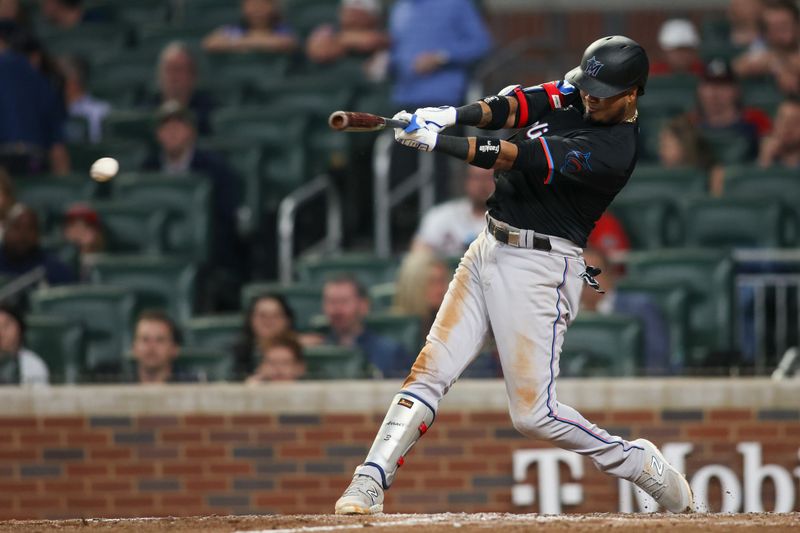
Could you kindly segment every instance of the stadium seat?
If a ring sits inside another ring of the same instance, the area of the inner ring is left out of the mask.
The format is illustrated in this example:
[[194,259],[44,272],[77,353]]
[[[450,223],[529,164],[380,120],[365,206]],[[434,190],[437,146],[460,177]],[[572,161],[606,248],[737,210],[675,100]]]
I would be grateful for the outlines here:
[[264,80],[273,80],[283,78],[288,70],[289,56],[285,54],[247,53],[209,53],[205,56],[209,75],[222,78],[232,83],[254,84]]
[[306,37],[317,25],[325,23],[336,23],[338,19],[339,2],[335,0],[294,0],[285,4],[286,16],[291,27],[302,37]]
[[152,111],[129,110],[112,110],[105,118],[103,122],[103,137],[109,141],[118,140],[130,140],[146,142],[154,138],[156,122]]
[[119,161],[120,169],[124,172],[138,170],[147,155],[148,149],[148,144],[144,142],[128,141],[101,141],[103,142],[92,144],[79,143],[67,145],[70,156],[71,167],[77,172],[81,172],[87,175],[92,163],[102,157],[113,157]]
[[245,315],[238,313],[228,314],[197,316],[184,322],[184,329],[187,345],[207,349],[213,349],[229,352],[243,330]]
[[693,246],[727,247],[738,248],[769,247],[775,248],[793,246],[797,241],[798,229],[796,215],[779,200],[759,198],[699,198],[689,202],[684,215],[686,226],[692,230],[685,232],[686,245]]
[[126,350],[130,344],[136,299],[133,293],[123,288],[94,285],[77,285],[38,289],[31,294],[31,307],[37,313],[52,315],[81,320],[87,335],[86,366],[88,372],[101,372],[119,368]]
[[393,307],[396,291],[396,285],[393,281],[370,286],[368,290],[371,306],[371,311],[378,313],[387,312]]
[[745,163],[754,159],[756,155],[753,151],[750,142],[747,137],[742,135],[739,131],[731,129],[704,129],[702,132],[703,136],[710,146],[719,162],[724,165],[733,165]]
[[205,348],[187,347],[183,347],[175,361],[175,368],[177,372],[184,371],[196,375],[201,382],[209,382],[230,381],[233,377],[233,357],[229,352]]
[[125,173],[114,179],[114,197],[149,206],[153,209],[166,210],[169,214],[166,232],[166,250],[171,253],[184,255],[196,261],[203,262],[210,256],[210,244],[211,205],[210,201],[211,187],[207,177],[199,175],[170,176],[157,173]]
[[423,343],[420,329],[421,326],[419,317],[414,315],[384,314],[372,313],[366,317],[364,322],[366,328],[381,336],[392,339],[401,344],[405,349],[408,354],[416,354],[421,348]]
[[618,196],[619,199],[665,198],[677,200],[684,198],[688,194],[702,195],[706,193],[708,179],[702,171],[691,167],[675,168],[668,168],[658,165],[637,165],[630,179]]
[[675,249],[647,252],[630,253],[627,259],[628,274],[638,279],[657,280],[659,284],[670,284],[677,287],[685,287],[689,293],[689,365],[701,367],[709,351],[728,351],[732,346],[733,294],[733,263],[728,253],[722,250],[700,249]]
[[96,192],[96,182],[92,181],[86,174],[72,174],[68,176],[54,176],[50,175],[32,176],[23,179],[15,180],[14,185],[17,200],[35,209],[43,219],[39,221],[45,234],[54,230],[61,221],[61,217],[70,204],[89,201]]
[[760,78],[747,78],[741,81],[742,85],[741,91],[742,97],[742,103],[746,106],[758,108],[765,112],[773,118],[780,103],[784,100],[784,96],[771,76]]
[[358,379],[367,377],[366,368],[367,364],[360,350],[335,346],[320,345],[303,348],[303,352],[307,363],[309,379]]
[[615,289],[618,294],[645,294],[658,306],[664,317],[668,321],[670,344],[670,363],[675,370],[683,368],[687,362],[688,345],[689,291],[684,287],[661,283],[656,280],[643,280],[633,279],[629,277],[619,281]]
[[302,283],[288,284],[259,282],[245,285],[241,291],[241,299],[242,309],[248,310],[254,298],[264,294],[278,294],[284,297],[295,314],[296,328],[301,331],[309,330],[312,318],[322,312],[322,291],[319,286]]
[[674,245],[681,241],[682,227],[679,216],[680,211],[672,199],[661,197],[639,198],[627,199],[620,196],[611,203],[610,210],[620,221],[625,229],[631,241],[632,248],[637,250],[656,249]]
[[106,251],[113,253],[129,253],[133,252],[148,253],[161,253],[165,248],[167,212],[162,210],[155,210],[148,206],[138,203],[131,203],[123,201],[93,201],[90,206],[97,212],[102,224],[106,245]]
[[107,22],[101,23],[82,24],[73,30],[49,30],[41,35],[42,39],[48,50],[56,50],[60,55],[67,54],[83,57],[93,64],[117,53],[127,45],[131,36],[129,29],[126,25]]
[[161,256],[124,255],[97,255],[93,260],[92,279],[96,282],[108,285],[124,287],[136,294],[138,311],[150,308],[166,309],[173,318],[180,321],[187,319],[191,316],[194,304],[195,282],[197,275],[197,265],[185,260]]
[[[778,167],[763,168],[748,165],[726,167],[725,171],[724,194],[728,196],[750,198],[766,198],[795,199],[800,198],[800,181],[797,169]],[[796,202],[792,202],[796,212],[800,215],[800,205]]]
[[[658,106],[658,102],[652,102],[654,108],[648,109],[640,108],[639,122],[640,126],[640,162],[659,162],[659,135],[662,128],[672,119],[682,113],[682,109],[674,109],[662,108]],[[639,103],[649,101],[649,95],[641,99]]]
[[180,3],[180,9],[176,9],[172,20],[180,27],[189,27],[201,29],[206,32],[226,24],[235,24],[241,17],[240,6],[238,2],[231,2],[227,1],[221,2],[217,0],[193,0]]
[[50,376],[50,383],[57,384],[61,383],[74,384],[80,380],[85,368],[85,356],[86,342],[84,326],[79,319],[62,316],[54,316],[31,314],[26,317],[25,345],[43,358],[49,370]]
[[585,312],[580,314],[567,330],[560,360],[561,374],[566,377],[626,377],[635,376],[640,368],[642,353],[642,328],[638,321],[622,315],[600,315],[595,313]]
[[398,262],[391,258],[380,258],[371,254],[350,253],[332,257],[314,257],[304,258],[298,261],[297,270],[301,281],[320,286],[330,277],[340,274],[348,273],[353,275],[368,288],[378,284],[393,281],[398,267]]

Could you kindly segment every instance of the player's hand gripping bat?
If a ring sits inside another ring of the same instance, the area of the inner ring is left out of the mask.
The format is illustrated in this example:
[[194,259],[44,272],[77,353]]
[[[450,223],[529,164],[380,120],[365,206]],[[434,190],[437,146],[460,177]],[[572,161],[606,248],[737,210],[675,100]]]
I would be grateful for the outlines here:
[[407,122],[384,117],[368,113],[347,111],[336,111],[330,115],[328,122],[331,128],[338,131],[355,132],[365,132],[378,131],[387,128],[404,128],[408,126]]

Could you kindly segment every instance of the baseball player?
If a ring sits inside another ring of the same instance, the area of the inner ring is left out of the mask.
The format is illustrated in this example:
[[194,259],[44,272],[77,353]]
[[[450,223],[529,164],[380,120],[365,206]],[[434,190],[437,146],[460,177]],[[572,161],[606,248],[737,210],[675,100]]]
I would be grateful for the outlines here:
[[[559,356],[566,329],[576,315],[584,281],[597,290],[596,271],[584,263],[581,251],[596,221],[626,183],[637,161],[637,99],[644,94],[650,62],[642,46],[622,35],[598,39],[586,49],[580,65],[567,73],[565,79],[532,87],[509,86],[498,94],[463,107],[420,108],[413,115],[403,111],[394,116],[410,122],[408,128],[395,130],[395,141],[414,149],[446,153],[479,167],[496,169],[496,191],[488,202],[487,227],[463,256],[425,343],[402,388],[393,400],[364,463],[356,468],[353,481],[335,505],[336,514],[369,514],[383,511],[383,492],[389,488],[408,451],[434,422],[439,402],[476,355],[490,326],[494,333],[504,373],[512,423],[519,432],[590,457],[600,470],[635,483],[670,512],[692,511],[692,493],[684,477],[668,463],[658,449],[646,439],[627,441],[592,424],[574,409],[557,400],[555,383],[559,373]],[[450,137],[439,133],[456,123],[491,130],[519,128],[509,140],[486,137]]]

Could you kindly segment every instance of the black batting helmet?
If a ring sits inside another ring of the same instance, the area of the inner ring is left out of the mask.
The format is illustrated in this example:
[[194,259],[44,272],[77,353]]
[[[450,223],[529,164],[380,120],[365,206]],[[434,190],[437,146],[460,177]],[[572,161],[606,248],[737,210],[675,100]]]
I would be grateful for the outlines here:
[[594,97],[605,98],[617,95],[633,87],[638,87],[638,95],[644,94],[649,70],[649,60],[643,47],[631,39],[623,36],[610,36],[599,39],[587,47],[579,66],[569,71],[565,76],[565,80]]

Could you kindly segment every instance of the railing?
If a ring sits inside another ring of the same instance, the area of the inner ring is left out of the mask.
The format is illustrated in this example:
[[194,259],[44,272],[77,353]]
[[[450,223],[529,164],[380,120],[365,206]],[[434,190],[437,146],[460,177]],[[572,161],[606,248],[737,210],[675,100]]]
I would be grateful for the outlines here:
[[0,288],[0,302],[4,302],[9,299],[16,297],[34,285],[43,281],[46,277],[46,270],[44,266],[38,266],[19,276],[11,280]]
[[408,196],[418,192],[420,213],[424,213],[433,206],[434,198],[434,161],[433,154],[418,153],[418,169],[393,188],[390,179],[390,166],[393,135],[390,131],[378,137],[375,144],[373,164],[374,174],[374,186],[375,252],[377,256],[385,258],[390,256],[392,248],[391,223],[391,214],[393,209]]
[[282,283],[288,283],[292,281],[294,258],[295,217],[298,209],[305,203],[321,194],[326,194],[326,237],[312,248],[321,247],[323,253],[332,253],[340,250],[342,238],[342,207],[340,197],[335,185],[329,176],[325,174],[318,176],[308,183],[300,187],[291,193],[280,202],[278,209],[278,230],[279,278]]

